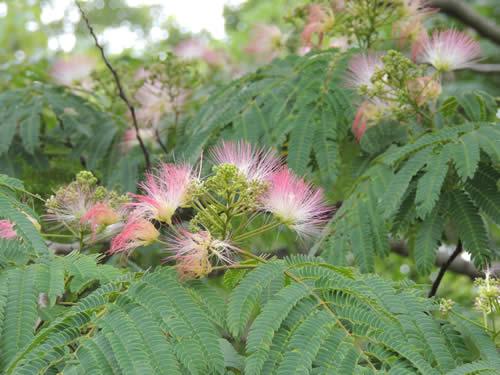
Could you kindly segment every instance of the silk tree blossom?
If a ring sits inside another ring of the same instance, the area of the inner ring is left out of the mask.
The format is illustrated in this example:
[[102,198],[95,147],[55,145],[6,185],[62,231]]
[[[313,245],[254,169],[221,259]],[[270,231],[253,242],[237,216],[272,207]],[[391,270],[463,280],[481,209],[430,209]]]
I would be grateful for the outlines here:
[[377,98],[372,98],[372,99],[364,101],[360,106],[357,111],[352,125],[351,130],[355,137],[358,142],[360,142],[367,129],[377,123],[383,118],[390,114],[392,109],[391,104],[387,102]]
[[146,174],[146,180],[140,186],[145,194],[142,195],[134,194],[135,202],[128,204],[133,210],[133,215],[141,217],[150,220],[155,220],[169,224],[172,224],[172,217],[177,209],[188,204],[190,200],[190,190],[196,180],[194,176],[192,166],[185,164],[162,164],[158,169],[156,174]]
[[187,60],[201,60],[205,62],[209,65],[217,67],[222,65],[227,61],[227,57],[222,51],[216,50],[208,46],[206,42],[199,38],[190,38],[180,42],[174,49],[174,53],[178,56]]
[[77,82],[81,82],[84,88],[91,89],[92,83],[90,79],[90,75],[94,69],[96,64],[95,60],[86,56],[80,56],[72,56],[56,60],[51,69],[50,74],[56,83],[68,86]]
[[251,31],[249,41],[245,48],[245,52],[255,57],[259,62],[270,62],[279,55],[283,40],[283,35],[278,26],[270,24],[256,24]]
[[371,80],[376,70],[383,67],[381,56],[377,54],[358,54],[352,58],[349,64],[347,81],[346,82],[349,87],[356,88],[366,87],[371,88],[374,86]]
[[14,228],[14,224],[9,220],[3,219],[5,220],[0,220],[0,239],[6,239],[11,240],[9,239],[14,239],[18,236]]
[[95,204],[84,214],[80,220],[81,224],[85,225],[86,224],[90,226],[91,230],[94,235],[99,231],[99,229],[116,223],[121,220],[122,216],[119,212],[111,207],[109,203],[105,202],[100,202]]
[[437,70],[441,72],[447,72],[468,67],[475,63],[480,57],[481,53],[479,43],[475,41],[465,33],[454,30],[448,30],[444,31],[437,31],[430,37],[424,33],[414,45],[412,49],[412,56],[416,62],[430,64]]
[[85,215],[95,202],[95,189],[86,185],[81,185],[73,183],[66,187],[59,189],[56,193],[47,200],[47,213],[44,217],[45,221],[52,222],[65,227],[81,227],[80,219]]
[[428,1],[422,0],[405,0],[402,4],[402,9],[403,15],[400,20],[393,25],[394,34],[399,35],[399,44],[402,48],[407,42],[412,42],[418,38],[425,30],[423,22],[426,17],[436,12],[436,10],[428,6]]
[[174,259],[179,273],[182,278],[190,278],[203,276],[208,274],[212,269],[212,263],[232,264],[234,255],[237,248],[230,244],[229,242],[216,239],[207,231],[201,231],[194,233],[184,229],[178,229],[174,235],[169,238],[168,245],[168,249],[175,254],[168,259]]
[[[324,6],[320,4],[310,4],[308,11],[308,16],[307,21],[301,34],[302,43],[306,46],[311,46],[314,44],[318,47],[321,46],[322,40],[323,42],[324,33],[328,31],[333,25],[334,19],[332,12]],[[318,39],[315,44],[312,40],[314,35],[318,35]]]
[[366,113],[365,115],[366,108],[369,103],[364,101],[358,109],[355,116],[351,129],[357,141],[360,142],[361,139],[365,132],[367,128],[367,122]]
[[314,187],[300,178],[296,176],[287,168],[283,168],[273,174],[270,178],[270,184],[269,188],[262,198],[262,207],[273,214],[283,223],[298,233],[302,237],[307,237],[317,234],[328,219],[328,215],[332,209],[326,205],[324,200],[323,191]]
[[[123,153],[127,153],[129,151],[134,147],[139,145],[139,143],[136,134],[137,134],[136,129],[132,128],[127,130],[126,130],[123,136],[122,141],[120,145],[120,148]],[[148,146],[152,147],[156,144],[154,140],[156,136],[156,130],[152,128],[139,128],[139,133],[142,139]]]
[[408,90],[410,94],[417,104],[420,106],[430,101],[433,101],[437,99],[441,93],[442,89],[440,82],[436,79],[430,76],[423,76],[413,80],[408,83]]
[[185,90],[181,90],[177,88],[170,89],[158,80],[150,79],[151,73],[141,68],[136,74],[136,79],[144,79],[145,81],[141,87],[137,91],[134,96],[139,105],[136,115],[140,126],[144,127],[151,126],[157,128],[161,118],[165,114],[169,112],[175,113],[179,112],[184,105],[188,94]]
[[111,254],[120,253],[122,252],[129,253],[137,247],[150,245],[156,241],[160,234],[153,224],[146,219],[134,217],[130,221],[126,223],[121,232],[117,236],[113,238],[109,252]]
[[264,151],[264,150],[257,148],[246,142],[239,141],[237,142],[224,142],[213,149],[211,154],[212,158],[216,164],[231,164],[236,166],[241,173],[249,180],[254,180],[264,182],[269,178],[269,176],[280,168],[282,164],[279,158],[273,150]]

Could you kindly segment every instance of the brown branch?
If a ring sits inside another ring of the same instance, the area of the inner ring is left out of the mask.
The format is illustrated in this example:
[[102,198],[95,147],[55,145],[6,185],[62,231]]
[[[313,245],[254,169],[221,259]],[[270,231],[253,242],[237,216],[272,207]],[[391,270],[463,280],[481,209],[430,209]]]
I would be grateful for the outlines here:
[[466,25],[474,29],[482,36],[489,39],[495,43],[500,45],[500,26],[496,25],[494,22],[482,16],[471,7],[465,3],[459,0],[431,0],[429,3],[430,6],[438,9],[442,12],[460,21]]
[[473,64],[466,69],[471,70],[478,73],[483,73],[487,74],[490,73],[495,74],[500,72],[500,64]]
[[78,1],[75,1],[77,6],[84,21],[91,35],[94,40],[96,46],[100,51],[100,53],[105,64],[108,69],[112,74],[118,90],[119,96],[123,101],[125,103],[131,114],[134,128],[135,128],[136,136],[145,159],[146,169],[150,169],[151,167],[150,157],[147,149],[140,135],[139,130],[138,122],[136,116],[135,109],[128,98],[124,90],[119,77],[116,71],[112,66],[105,54],[104,48],[101,46],[88,18],[81,5]]
[[456,257],[461,253],[463,249],[462,246],[462,242],[459,240],[457,244],[456,248],[446,262],[441,268],[436,278],[433,283],[428,295],[429,298],[435,296],[435,295],[444,276],[447,270]]

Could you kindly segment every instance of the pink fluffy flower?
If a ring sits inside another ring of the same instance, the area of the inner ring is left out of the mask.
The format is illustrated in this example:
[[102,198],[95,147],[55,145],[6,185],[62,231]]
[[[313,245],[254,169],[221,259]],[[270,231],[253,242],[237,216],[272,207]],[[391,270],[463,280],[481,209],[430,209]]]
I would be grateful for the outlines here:
[[169,259],[175,259],[177,263],[177,267],[179,274],[183,277],[188,278],[204,276],[210,272],[212,268],[212,260],[216,263],[230,264],[233,263],[233,256],[236,248],[226,241],[223,241],[213,238],[208,231],[201,231],[194,233],[181,228],[168,240],[168,248],[175,254]]
[[[326,7],[319,4],[310,4],[308,11],[308,18],[303,30],[301,34],[302,43],[306,46],[311,46],[314,44],[318,47],[321,46],[324,34],[333,23],[333,17],[330,11]],[[314,43],[313,43],[312,39],[314,35],[318,36],[316,43]]]
[[171,224],[172,217],[178,208],[186,205],[189,201],[190,197],[189,190],[195,180],[193,173],[192,167],[186,164],[162,164],[159,168],[156,174],[146,174],[146,181],[140,185],[145,195],[132,195],[137,201],[128,205],[134,209],[133,214],[149,220],[154,219],[161,222]]
[[[137,134],[136,130],[133,128],[126,130],[123,136],[120,146],[121,152],[125,153],[129,152],[132,148],[139,145],[136,134]],[[155,129],[151,128],[140,128],[139,133],[143,141],[148,147],[153,147],[157,144],[154,141],[156,134]]]
[[165,114],[169,112],[179,112],[185,103],[187,96],[187,92],[173,87],[169,89],[158,80],[151,77],[151,73],[141,67],[135,75],[135,79],[144,81],[143,85],[137,90],[134,97],[139,104],[136,114],[140,126],[144,127],[151,126],[157,128],[161,118]]
[[348,75],[347,82],[348,86],[355,88],[359,88],[363,86],[372,87],[373,85],[371,79],[378,68],[381,68],[383,65],[380,56],[376,54],[358,54],[352,58],[349,64]]
[[256,24],[251,31],[249,41],[245,48],[245,52],[253,56],[261,62],[269,62],[278,56],[281,47],[283,36],[282,32],[276,25],[266,24]]
[[481,54],[479,43],[475,41],[470,37],[464,33],[456,30],[447,30],[440,32],[435,32],[430,38],[427,34],[423,34],[420,38],[414,45],[412,49],[412,55],[415,61],[422,63],[427,63],[433,66],[437,70],[443,72],[466,68],[477,61]]
[[17,237],[17,234],[14,228],[14,224],[11,221],[7,220],[0,220],[0,238],[3,239],[13,239]]
[[79,81],[83,83],[86,88],[91,89],[91,84],[89,77],[96,64],[95,60],[86,56],[70,56],[70,57],[58,59],[52,66],[50,73],[55,82],[61,85],[70,85]]
[[55,195],[54,195],[47,200],[47,214],[43,216],[46,221],[55,223],[59,226],[75,228],[79,230],[81,226],[81,218],[85,215],[95,202],[95,189],[87,186],[73,183],[64,188],[60,188]]
[[81,224],[88,224],[94,234],[97,233],[98,229],[114,224],[121,220],[121,214],[112,208],[111,208],[109,204],[104,202],[100,202],[95,204],[84,214],[80,220]]
[[301,236],[305,237],[317,234],[325,223],[331,210],[325,203],[322,190],[314,187],[293,174],[289,169],[284,168],[270,176],[270,186],[262,200],[263,208],[273,214],[282,222],[294,230]]
[[222,142],[221,146],[215,147],[212,151],[212,158],[216,164],[234,164],[242,174],[249,180],[265,181],[274,172],[281,167],[281,163],[275,152],[271,150],[267,151],[253,147],[251,144],[240,141],[238,142]]
[[109,252],[111,254],[122,252],[128,253],[140,246],[145,246],[154,243],[160,234],[151,222],[141,218],[134,218],[125,224],[120,234],[113,238]]
[[178,56],[187,60],[201,60],[212,66],[219,66],[223,65],[226,61],[226,55],[221,51],[210,48],[205,41],[199,38],[190,38],[180,42],[174,49],[174,53]]
[[359,143],[366,130],[367,126],[367,121],[365,112],[366,106],[366,102],[359,107],[357,112],[356,113],[352,126],[352,132],[357,140]]

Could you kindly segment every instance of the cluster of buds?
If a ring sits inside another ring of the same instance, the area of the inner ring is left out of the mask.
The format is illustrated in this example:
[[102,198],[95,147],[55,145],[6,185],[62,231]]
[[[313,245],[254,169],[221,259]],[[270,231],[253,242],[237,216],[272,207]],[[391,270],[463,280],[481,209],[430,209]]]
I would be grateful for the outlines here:
[[99,235],[99,239],[105,239],[111,235],[115,234],[116,230],[122,226],[126,212],[124,208],[129,199],[127,196],[120,196],[116,192],[110,191],[97,184],[97,180],[91,172],[85,171],[77,173],[76,180],[65,186],[58,189],[46,202],[46,214],[44,218],[47,222],[56,224],[56,227],[63,228],[80,237],[87,233],[91,233],[92,235],[89,241],[95,241]]
[[[234,262],[244,241],[263,232],[282,227],[288,227],[304,239],[319,233],[331,213],[331,208],[325,204],[322,190],[314,187],[291,172],[273,151],[263,151],[243,142],[224,142],[209,153],[212,166],[211,174],[203,178],[189,164],[162,164],[154,172],[146,174],[145,181],[139,184],[143,194],[132,194],[133,201],[126,204],[128,220],[123,229],[111,242],[110,253],[129,253],[138,247],[158,242],[166,245],[171,255],[166,259],[175,260],[181,277],[198,277],[208,274],[215,265],[226,265]],[[189,222],[182,224],[178,214],[182,211],[191,213]],[[166,240],[160,239],[164,228]]]
[[[358,142],[368,127],[375,125],[382,119],[389,117],[399,119],[407,117],[409,112],[418,117],[435,102],[441,93],[441,73],[466,67],[476,61],[479,56],[479,45],[465,34],[454,30],[450,30],[436,33],[430,38],[424,33],[412,48],[412,60],[397,51],[389,51],[385,55],[375,54],[361,54],[352,58],[349,67],[349,73],[346,84],[350,87],[356,89],[365,99],[358,110],[353,123],[352,130]],[[423,63],[432,66],[431,70]]]
[[475,300],[475,308],[480,311],[485,315],[496,314],[500,314],[500,280],[492,277],[488,271],[484,279],[479,278],[475,280],[474,285],[477,289],[477,296]]

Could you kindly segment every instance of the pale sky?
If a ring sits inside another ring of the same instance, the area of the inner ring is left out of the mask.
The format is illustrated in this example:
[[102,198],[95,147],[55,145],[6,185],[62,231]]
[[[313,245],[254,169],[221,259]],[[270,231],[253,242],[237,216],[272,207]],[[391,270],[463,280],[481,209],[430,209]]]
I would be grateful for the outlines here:
[[[157,26],[153,26],[150,34],[144,37],[139,35],[126,24],[119,27],[109,28],[98,37],[104,43],[110,53],[119,53],[127,48],[132,48],[140,52],[145,46],[146,40],[153,41],[158,41],[167,37],[166,32],[158,27],[166,18],[173,16],[181,28],[187,31],[198,32],[205,30],[211,33],[214,38],[221,39],[225,38],[223,11],[225,5],[237,5],[242,3],[246,0],[126,0],[127,6],[156,5],[161,6],[161,11],[154,15],[155,22]],[[41,22],[45,24],[58,21],[64,18],[66,13],[64,32],[56,37],[49,38],[48,48],[55,51],[60,50],[69,52],[74,48],[76,41],[74,34],[74,24],[79,21],[80,16],[73,0],[53,0],[42,7]],[[8,14],[8,1],[0,1],[0,19]],[[40,27],[36,22],[32,21],[26,24],[27,30],[35,31]],[[94,4],[105,3],[101,0],[93,0]]]

